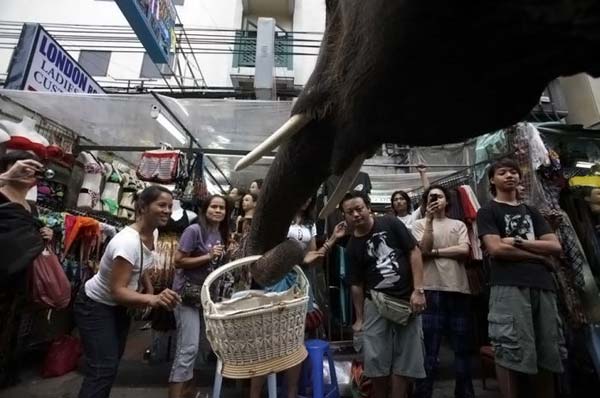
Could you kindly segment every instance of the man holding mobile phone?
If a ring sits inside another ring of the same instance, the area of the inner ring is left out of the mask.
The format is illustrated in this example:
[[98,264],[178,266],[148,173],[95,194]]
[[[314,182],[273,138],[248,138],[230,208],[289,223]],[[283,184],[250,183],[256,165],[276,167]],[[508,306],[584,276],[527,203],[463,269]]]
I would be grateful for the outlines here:
[[455,398],[470,398],[474,396],[470,364],[471,342],[472,338],[470,289],[464,263],[469,254],[470,246],[466,225],[461,221],[448,218],[446,214],[449,204],[449,195],[445,187],[432,185],[424,193],[422,203],[426,204],[426,217],[415,222],[412,232],[422,251],[424,264],[423,279],[427,308],[423,313],[423,330],[426,350],[425,367],[427,378],[417,382],[415,398],[432,398],[440,344],[443,336],[447,334],[451,342],[455,355],[454,368],[456,377],[455,386]]

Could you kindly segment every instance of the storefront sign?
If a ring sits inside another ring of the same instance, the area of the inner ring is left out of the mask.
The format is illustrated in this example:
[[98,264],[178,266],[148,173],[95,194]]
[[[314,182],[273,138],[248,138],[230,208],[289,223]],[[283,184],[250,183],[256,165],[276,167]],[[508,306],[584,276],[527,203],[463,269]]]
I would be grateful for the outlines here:
[[9,68],[5,88],[20,90],[94,94],[105,92],[102,88],[49,34],[41,25],[26,23],[23,27],[18,45],[15,50]]
[[172,0],[115,0],[128,22],[147,51],[150,57],[154,63],[163,64],[169,63],[170,59],[170,54],[174,53],[175,43],[175,37],[176,11],[174,6]]

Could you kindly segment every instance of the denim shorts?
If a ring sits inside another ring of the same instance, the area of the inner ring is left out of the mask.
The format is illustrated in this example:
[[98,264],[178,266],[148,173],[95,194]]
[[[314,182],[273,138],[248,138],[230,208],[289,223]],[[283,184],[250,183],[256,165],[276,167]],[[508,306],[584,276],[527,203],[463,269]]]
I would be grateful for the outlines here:
[[534,288],[527,288],[512,286],[492,286],[490,295],[488,321],[488,330],[490,339],[495,351],[495,360],[497,364],[508,369],[528,374],[537,374],[539,369],[543,369],[560,374],[563,370],[560,351],[560,347],[564,345],[564,336],[562,332],[562,323],[558,313],[555,292]]
[[373,302],[369,299],[365,299],[364,306],[364,322],[361,341],[355,341],[355,345],[362,345],[364,365],[364,374],[368,377],[383,377],[393,374],[413,378],[422,378],[426,377],[424,366],[425,350],[421,320],[421,316],[412,317],[406,326],[397,324],[381,316]]

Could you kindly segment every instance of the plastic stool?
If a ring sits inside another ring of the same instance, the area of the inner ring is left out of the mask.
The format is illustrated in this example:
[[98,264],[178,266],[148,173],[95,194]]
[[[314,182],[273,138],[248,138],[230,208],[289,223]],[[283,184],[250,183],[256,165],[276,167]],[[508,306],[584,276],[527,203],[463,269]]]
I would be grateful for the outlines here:
[[[308,360],[304,365],[310,365],[311,373],[312,398],[339,398],[339,391],[334,362],[329,347],[329,343],[322,340],[314,339],[305,341],[305,345],[308,352]],[[323,377],[323,361],[325,353],[327,354],[331,384],[325,385]],[[306,366],[303,366],[302,391],[305,392],[308,386]]]
[[[213,388],[212,398],[220,398],[223,377],[221,374],[222,362],[219,360],[217,364]],[[276,374],[273,373],[268,375],[268,398],[277,398],[277,383]]]

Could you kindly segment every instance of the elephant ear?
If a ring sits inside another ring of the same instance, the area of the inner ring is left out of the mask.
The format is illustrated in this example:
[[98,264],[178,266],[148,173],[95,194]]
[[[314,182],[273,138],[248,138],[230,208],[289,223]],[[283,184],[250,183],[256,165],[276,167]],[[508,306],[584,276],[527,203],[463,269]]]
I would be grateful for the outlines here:
[[356,157],[342,176],[332,195],[319,214],[319,218],[324,219],[330,215],[335,209],[355,180],[367,156],[365,152]]

